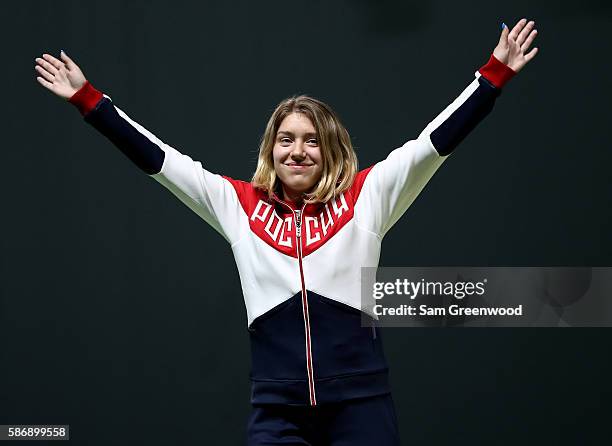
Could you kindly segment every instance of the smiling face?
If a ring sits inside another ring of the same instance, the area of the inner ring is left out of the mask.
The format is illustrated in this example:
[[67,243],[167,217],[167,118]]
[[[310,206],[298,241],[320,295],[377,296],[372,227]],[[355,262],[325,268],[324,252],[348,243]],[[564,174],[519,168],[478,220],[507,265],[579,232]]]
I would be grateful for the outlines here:
[[296,95],[283,100],[278,104],[268,120],[260,142],[256,168],[251,180],[251,186],[267,194],[269,200],[273,200],[276,192],[278,197],[292,201],[295,207],[300,207],[304,203],[326,203],[350,188],[353,183],[358,170],[357,156],[352,146],[350,135],[333,110],[323,102],[305,95]]
[[276,134],[273,151],[274,170],[281,181],[284,198],[295,202],[299,201],[303,193],[310,192],[317,184],[321,177],[323,168],[323,162],[316,130],[310,119],[303,114],[294,112],[286,116],[281,123]]

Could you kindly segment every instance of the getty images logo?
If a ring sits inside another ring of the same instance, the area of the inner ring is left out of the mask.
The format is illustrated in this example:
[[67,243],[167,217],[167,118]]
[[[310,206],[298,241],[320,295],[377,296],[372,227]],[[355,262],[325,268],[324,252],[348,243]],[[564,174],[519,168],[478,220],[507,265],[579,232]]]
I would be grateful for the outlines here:
[[399,278],[392,282],[374,282],[372,297],[378,300],[390,295],[403,295],[408,297],[412,300],[419,296],[451,296],[457,299],[462,299],[468,296],[476,295],[481,297],[485,292],[485,286],[487,282],[487,278],[477,282],[460,280],[443,282],[439,281],[426,281],[424,278],[419,281],[411,281],[405,278],[400,280]]

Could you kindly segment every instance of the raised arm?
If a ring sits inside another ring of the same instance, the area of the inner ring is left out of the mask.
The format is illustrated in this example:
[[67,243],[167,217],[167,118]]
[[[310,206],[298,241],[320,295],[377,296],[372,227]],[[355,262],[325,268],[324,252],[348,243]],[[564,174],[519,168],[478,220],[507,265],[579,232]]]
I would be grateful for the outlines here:
[[490,112],[504,85],[536,55],[537,47],[526,53],[538,33],[533,29],[535,24],[522,18],[511,31],[504,24],[498,43],[486,64],[475,72],[475,79],[462,91],[460,95],[429,123],[416,139],[411,140],[393,151],[383,160],[359,172],[356,182],[360,187],[355,206],[356,221],[365,229],[383,237],[404,213],[446,158],[457,146]]
[[238,238],[236,222],[241,211],[235,190],[228,178],[205,170],[201,164],[162,141],[131,118],[114,104],[110,97],[97,90],[85,77],[77,64],[62,51],[59,59],[48,54],[36,59],[36,69],[39,74],[38,81],[43,87],[76,106],[86,121],[105,136],[143,171],[168,189],[216,230],[230,243]]

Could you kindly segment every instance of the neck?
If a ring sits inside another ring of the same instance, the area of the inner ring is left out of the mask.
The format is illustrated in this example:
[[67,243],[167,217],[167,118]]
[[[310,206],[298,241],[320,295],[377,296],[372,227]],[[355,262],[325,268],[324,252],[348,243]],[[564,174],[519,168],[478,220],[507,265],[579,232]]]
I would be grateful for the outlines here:
[[298,207],[302,205],[303,203],[303,195],[301,192],[297,192],[289,190],[283,185],[282,184],[282,189],[283,199],[287,201],[291,201],[292,203]]

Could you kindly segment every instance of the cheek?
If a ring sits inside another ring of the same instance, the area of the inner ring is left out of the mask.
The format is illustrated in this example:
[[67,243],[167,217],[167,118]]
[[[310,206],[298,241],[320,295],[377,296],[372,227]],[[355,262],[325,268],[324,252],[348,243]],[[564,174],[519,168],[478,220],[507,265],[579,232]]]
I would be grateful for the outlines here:
[[275,145],[273,148],[272,152],[272,156],[274,164],[277,164],[279,161],[281,154],[279,149],[278,146]]
[[321,153],[319,149],[312,155],[312,156],[317,165],[317,174],[319,177],[322,173],[323,169],[323,158]]
[[282,165],[284,158],[284,154],[281,148],[274,147],[272,154],[272,156],[273,166],[278,175],[281,171],[280,166]]
[[281,181],[285,182],[285,175],[281,168],[282,161],[281,161],[283,157],[282,149],[276,146],[274,146],[272,153],[272,157],[274,172],[275,170],[277,177],[282,180]]
[[320,148],[316,148],[309,152],[309,157],[320,166],[322,166],[323,160],[323,159]]

